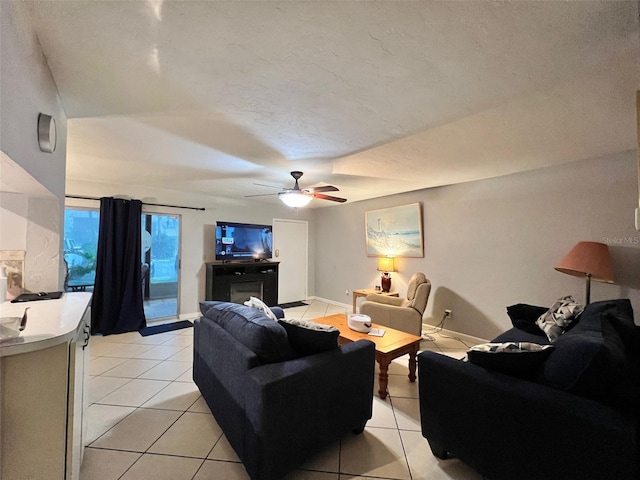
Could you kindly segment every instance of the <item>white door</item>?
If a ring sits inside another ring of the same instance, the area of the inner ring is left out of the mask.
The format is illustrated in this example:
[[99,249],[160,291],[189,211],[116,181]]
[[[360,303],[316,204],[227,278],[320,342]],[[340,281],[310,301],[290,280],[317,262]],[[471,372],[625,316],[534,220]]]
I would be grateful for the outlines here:
[[278,304],[305,300],[307,296],[308,278],[308,222],[292,220],[273,219],[273,260],[279,262],[278,289]]

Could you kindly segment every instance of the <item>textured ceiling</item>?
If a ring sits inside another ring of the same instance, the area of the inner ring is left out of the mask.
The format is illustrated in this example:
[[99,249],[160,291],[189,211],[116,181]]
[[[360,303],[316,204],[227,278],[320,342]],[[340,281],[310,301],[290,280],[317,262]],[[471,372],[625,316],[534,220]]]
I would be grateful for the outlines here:
[[[639,85],[638,2],[344,2],[88,1],[20,2],[42,46],[69,118],[67,175],[68,179],[151,186],[232,198],[275,191],[253,182],[291,188],[290,170],[304,170],[301,186],[334,184],[349,201],[494,176],[636,149],[635,92]],[[334,204],[316,199],[315,207]]]

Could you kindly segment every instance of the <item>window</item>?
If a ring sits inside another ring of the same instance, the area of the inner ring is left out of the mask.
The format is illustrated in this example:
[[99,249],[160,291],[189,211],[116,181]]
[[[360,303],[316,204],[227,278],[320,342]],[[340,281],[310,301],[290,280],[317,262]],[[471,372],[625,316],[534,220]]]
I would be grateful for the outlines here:
[[[145,315],[149,319],[177,316],[178,308],[179,259],[180,231],[180,216],[144,213],[141,218],[142,234],[142,264],[146,263],[149,269],[142,281]],[[99,210],[66,208],[65,213],[64,246],[64,256],[68,269],[68,277],[65,283],[65,290],[92,290],[95,280],[95,275],[99,229]]]
[[65,209],[64,256],[68,269],[68,278],[65,286],[75,289],[93,285],[95,280],[96,257],[97,251],[99,224],[99,210],[89,210],[73,209]]

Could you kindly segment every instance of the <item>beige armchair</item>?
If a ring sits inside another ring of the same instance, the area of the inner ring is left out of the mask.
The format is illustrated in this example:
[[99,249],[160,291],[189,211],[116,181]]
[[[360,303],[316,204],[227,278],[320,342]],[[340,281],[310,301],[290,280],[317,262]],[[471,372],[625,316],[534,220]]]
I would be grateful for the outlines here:
[[409,281],[406,298],[392,297],[379,294],[369,294],[360,307],[360,313],[369,315],[374,323],[416,335],[421,337],[422,329],[422,317],[426,307],[431,288],[431,284],[424,274],[419,272],[414,274]]

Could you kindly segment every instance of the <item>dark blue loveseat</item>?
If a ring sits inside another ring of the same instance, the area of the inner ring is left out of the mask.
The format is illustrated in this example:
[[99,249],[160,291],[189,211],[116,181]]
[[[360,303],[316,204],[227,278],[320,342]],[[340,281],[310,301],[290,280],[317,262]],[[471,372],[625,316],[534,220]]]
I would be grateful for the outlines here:
[[204,316],[195,321],[193,377],[213,414],[252,480],[275,480],[290,472],[323,448],[352,432],[361,433],[372,413],[375,349],[373,342],[359,341],[319,353],[303,356],[291,349],[285,328],[259,311],[245,306],[222,302],[203,302],[200,307]]
[[[489,480],[633,480],[639,478],[640,346],[640,327],[635,326],[630,301],[612,300],[588,304],[576,325],[554,342],[555,349],[540,365],[520,375],[504,373],[472,363],[425,351],[418,356],[420,405],[422,432],[435,455],[440,458],[457,457]],[[546,336],[514,328],[497,337],[493,342],[515,342],[549,343]]]

